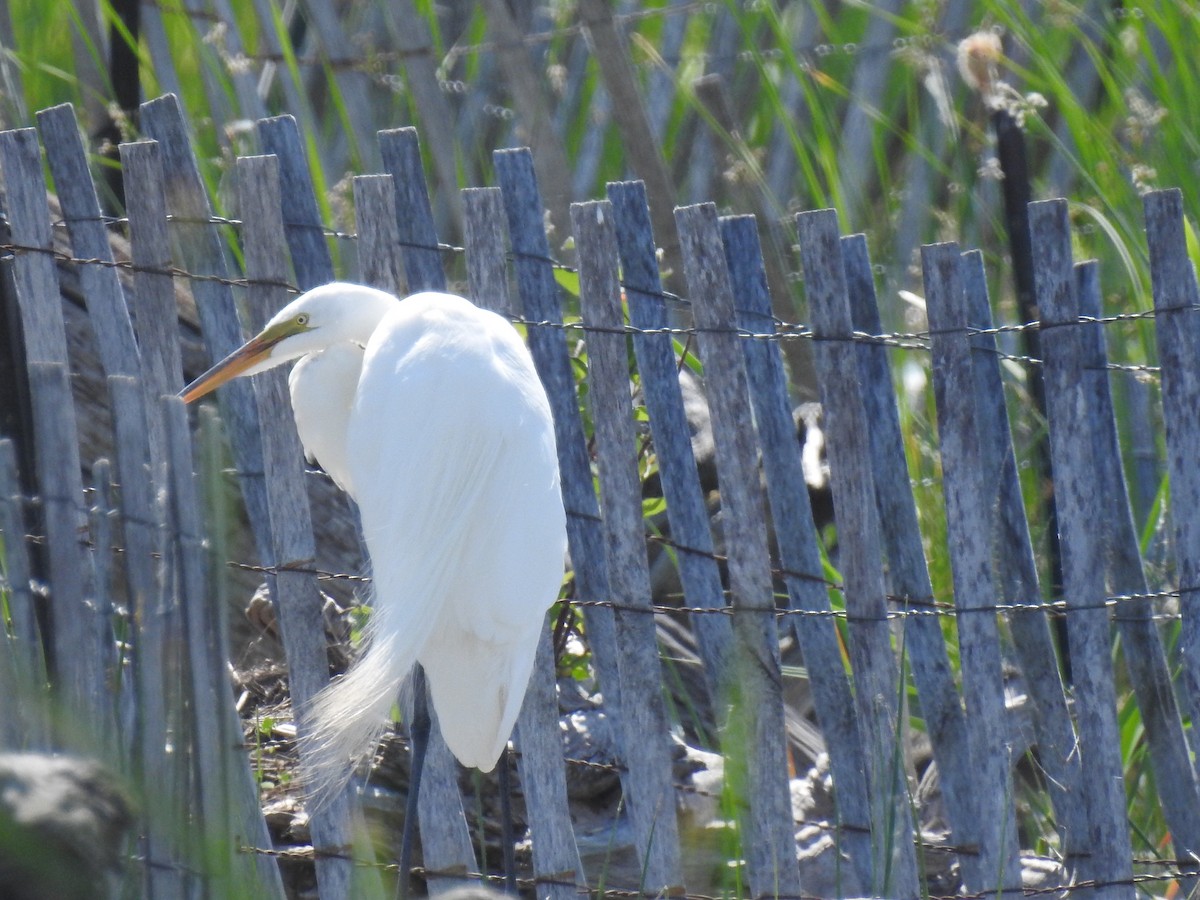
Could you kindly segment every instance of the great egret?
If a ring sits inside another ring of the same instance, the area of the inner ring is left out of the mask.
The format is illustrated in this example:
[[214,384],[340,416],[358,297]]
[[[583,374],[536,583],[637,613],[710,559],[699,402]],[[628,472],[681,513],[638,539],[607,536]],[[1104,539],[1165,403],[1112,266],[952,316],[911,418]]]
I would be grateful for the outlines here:
[[401,300],[386,292],[355,284],[331,283],[306,292],[283,308],[257,335],[182,391],[189,403],[236,376],[253,374],[298,359],[288,379],[296,423],[304,448],[358,504],[373,571],[373,604],[365,655],[317,697],[307,756],[309,791],[326,797],[349,779],[351,761],[373,748],[401,683],[415,662],[424,666],[436,715],[447,745],[464,766],[491,771],[507,743],[526,690],[545,613],[561,585],[566,544],[565,521],[549,402],[526,347],[510,322],[459,297],[426,291]]

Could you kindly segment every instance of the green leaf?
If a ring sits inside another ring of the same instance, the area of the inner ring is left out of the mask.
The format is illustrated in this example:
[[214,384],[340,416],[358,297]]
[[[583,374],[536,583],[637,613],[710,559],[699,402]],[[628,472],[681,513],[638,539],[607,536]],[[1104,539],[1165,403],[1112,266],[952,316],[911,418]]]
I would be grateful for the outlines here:
[[554,266],[553,271],[555,280],[561,288],[575,298],[579,298],[580,292],[579,276],[577,272],[560,266]]

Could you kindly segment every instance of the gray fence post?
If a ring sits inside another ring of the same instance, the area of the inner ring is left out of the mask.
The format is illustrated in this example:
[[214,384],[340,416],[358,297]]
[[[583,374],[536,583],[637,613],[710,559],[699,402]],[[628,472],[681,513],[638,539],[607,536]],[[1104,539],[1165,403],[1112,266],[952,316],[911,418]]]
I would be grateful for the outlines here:
[[304,147],[295,118],[291,114],[258,120],[255,127],[263,154],[275,155],[278,161],[282,221],[298,285],[302,291],[333,281],[335,273],[316,199]]
[[[614,216],[626,298],[645,407],[649,419],[672,540],[677,548],[679,576],[689,606],[718,610],[727,606],[715,553],[709,516],[699,479],[679,379],[680,372],[672,340],[645,191],[641,182],[609,183],[607,190]],[[719,725],[723,686],[727,678],[733,630],[726,616],[714,613],[692,615],[691,620],[705,665],[705,680],[709,693],[710,713],[714,726]]]
[[186,727],[179,715],[183,709],[181,659],[171,657],[169,647],[183,643],[174,592],[165,591],[163,507],[156,500],[150,479],[148,433],[142,388],[134,377],[115,375],[109,377],[125,545],[123,559],[131,610],[135,621],[133,672],[137,694],[137,723],[134,753],[141,783],[147,791],[144,845],[146,857],[145,882],[147,896],[179,896],[190,878],[182,864],[186,858],[180,836],[189,806],[179,792],[178,771],[167,749],[174,731]]
[[402,255],[408,294],[423,290],[446,290],[446,279],[433,214],[424,178],[417,132],[414,127],[380,131],[378,137],[385,168],[392,178],[395,194],[396,230]]
[[149,397],[156,398],[164,394],[173,394],[183,385],[183,371],[179,341],[178,314],[173,280],[169,270],[171,262],[162,155],[158,144],[152,140],[120,144],[129,228],[132,271],[131,309],[134,314],[142,364],[142,376]]
[[737,748],[726,748],[727,758],[746,767],[749,810],[744,825],[743,851],[752,895],[801,894],[788,787],[778,638],[767,541],[765,500],[759,484],[756,435],[743,413],[750,394],[745,364],[736,325],[733,295],[715,208],[711,203],[676,209],[685,274],[692,299],[712,418],[733,615],[733,671],[737,674],[730,732],[740,736]]
[[[798,214],[796,221],[815,340],[815,352],[828,437],[827,446],[839,532],[853,537],[841,543],[840,566],[843,575],[846,608],[850,621],[850,648],[859,720],[865,738],[872,806],[872,831],[876,880],[870,889],[897,896],[917,896],[917,871],[912,837],[915,832],[908,800],[902,748],[905,726],[899,715],[901,692],[896,662],[891,650],[878,511],[868,444],[860,439],[870,428],[859,387],[858,362],[836,215],[831,209]],[[890,884],[882,881],[890,873]]]
[[[904,653],[920,700],[920,709],[930,740],[955,845],[974,845],[979,824],[974,813],[971,759],[962,703],[951,666],[941,624],[928,605],[934,601],[914,495],[911,485],[897,403],[888,358],[892,348],[862,335],[880,335],[883,330],[865,236],[853,235],[841,238],[852,321],[856,332],[863,400],[869,422],[869,440],[891,602],[901,606],[904,616]],[[959,855],[964,872],[972,867],[974,859]]]
[[[311,701],[329,681],[321,593],[310,567],[316,554],[308,500],[303,481],[303,450],[295,430],[284,371],[277,369],[262,374],[254,383],[262,429],[263,467],[275,570],[271,587],[287,663],[292,706],[299,734],[304,735],[310,727],[308,718]],[[243,221],[250,306],[259,326],[267,310],[278,309],[283,290],[285,258],[278,171],[274,157],[241,158],[238,164],[239,211]],[[348,787],[330,799],[326,807],[314,814],[311,825],[321,897],[350,898],[354,870],[353,861],[346,855],[352,842],[350,792]]]
[[191,688],[191,707],[197,788],[202,831],[207,837],[208,860],[223,852],[220,862],[232,885],[253,885],[257,896],[282,899],[284,892],[277,860],[270,854],[271,840],[259,801],[259,790],[246,755],[241,721],[235,706],[229,675],[228,617],[208,591],[207,557],[186,407],[178,397],[165,395],[160,403],[166,433],[170,499],[169,533],[173,547],[179,604],[183,607]]
[[862,886],[872,883],[872,865],[869,800],[866,757],[836,622],[833,617],[803,466],[802,454],[791,409],[783,355],[777,341],[766,339],[776,334],[755,216],[724,217],[721,221],[726,260],[737,299],[736,322],[749,336],[742,340],[752,407],[760,445],[770,507],[790,608],[799,614],[788,616],[787,624],[800,646],[828,754],[836,795],[840,846],[846,849]]
[[[1159,633],[1143,567],[1125,480],[1111,394],[1103,326],[1096,320],[1102,315],[1098,263],[1091,261],[1077,264],[1075,270],[1080,315],[1086,320],[1080,329],[1083,378],[1094,440],[1103,509],[1104,551],[1109,590],[1121,598],[1113,616],[1121,634],[1130,681],[1135,692],[1147,737],[1154,779],[1178,860],[1200,855],[1200,796],[1167,658]],[[1197,878],[1181,879],[1182,884],[1196,884]]]
[[[141,105],[141,123],[146,135],[159,143],[167,192],[167,209],[174,218],[171,229],[182,265],[196,277],[190,282],[206,344],[215,362],[242,344],[242,332],[231,288],[225,248],[209,224],[212,214],[208,193],[202,182],[178,99],[171,94]],[[269,519],[262,473],[262,430],[252,386],[246,379],[237,379],[223,387],[219,396],[248,513],[260,559],[269,562],[272,558]]]
[[[1006,896],[1017,896],[1021,883],[1008,721],[991,562],[991,508],[984,482],[989,478],[976,427],[976,394],[959,247],[948,243],[923,247],[922,260],[933,357],[933,369],[949,550],[952,570],[973,785],[960,801],[972,807],[973,821],[968,820],[970,831],[954,834],[956,845],[979,844],[979,855],[960,854],[966,890],[975,892],[1000,888]],[[967,792],[967,785],[960,782],[953,789]]]
[[579,264],[581,306],[587,331],[589,402],[592,414],[611,602],[615,603],[623,704],[617,725],[623,737],[628,806],[634,821],[638,852],[645,870],[643,890],[677,892],[683,885],[672,775],[670,733],[661,690],[662,677],[650,600],[651,593],[636,455],[637,444],[629,394],[629,370],[617,272],[617,253],[611,204],[604,200],[570,206]]
[[979,251],[965,253],[964,289],[969,307],[969,323],[973,333],[976,404],[976,427],[984,460],[984,471],[996,473],[994,525],[996,565],[994,575],[999,602],[1009,607],[1008,618],[1013,637],[1013,652],[1021,668],[1024,689],[1031,701],[1031,711],[1040,765],[1045,769],[1048,794],[1058,820],[1066,854],[1072,855],[1086,831],[1086,801],[1083,794],[1076,734],[1066,696],[1046,609],[1043,603],[1010,429],[983,264]]
[[48,682],[42,635],[31,585],[26,528],[15,449],[10,439],[0,439],[0,529],[5,539],[4,561],[9,613],[12,621],[12,636],[0,633],[6,644],[7,676],[9,680],[4,709],[6,720],[4,731],[5,748],[42,750],[48,748],[48,726],[43,705],[49,700],[44,687]]
[[67,371],[68,358],[59,284],[54,262],[50,215],[39,147],[34,129],[0,132],[0,165],[5,181],[8,222],[14,244],[28,249],[15,254],[12,268],[24,338],[34,422],[38,485],[42,498],[54,628],[51,638],[51,667],[67,702],[92,725],[99,737],[111,732],[105,722],[111,714],[102,648],[95,645],[94,611],[84,604],[94,589],[93,557],[87,545],[86,521],[77,435]]
[[1126,820],[1119,733],[1116,718],[1116,696],[1110,661],[1110,624],[1106,606],[1102,541],[1094,526],[1102,514],[1095,479],[1096,466],[1084,386],[1077,298],[1071,259],[1071,242],[1065,199],[1030,203],[1030,226],[1034,249],[1037,302],[1041,313],[1052,465],[1063,549],[1065,594],[1069,612],[1068,631],[1073,667],[1080,756],[1089,814],[1086,848],[1073,839],[1072,845],[1084,852],[1075,861],[1082,877],[1106,883],[1095,890],[1098,897],[1132,897],[1132,887],[1118,883],[1132,878],[1132,849]]
[[1180,642],[1183,665],[1184,701],[1193,722],[1200,722],[1200,467],[1197,463],[1197,448],[1200,444],[1200,368],[1196,365],[1200,334],[1196,308],[1200,303],[1200,294],[1186,245],[1181,191],[1174,190],[1151,192],[1144,197],[1146,232],[1149,245],[1157,340],[1162,374],[1161,385],[1174,542],[1182,619]]

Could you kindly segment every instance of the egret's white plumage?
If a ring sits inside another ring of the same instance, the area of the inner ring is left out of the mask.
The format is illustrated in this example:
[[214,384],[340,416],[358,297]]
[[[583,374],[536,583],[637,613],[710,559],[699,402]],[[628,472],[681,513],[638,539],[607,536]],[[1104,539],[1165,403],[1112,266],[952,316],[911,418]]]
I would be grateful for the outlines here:
[[338,486],[351,495],[355,494],[346,463],[346,442],[352,408],[362,370],[364,346],[351,342],[341,342],[317,353],[307,355],[298,360],[289,374],[289,385],[295,422],[309,461],[319,464]]
[[321,795],[349,777],[351,760],[372,748],[403,679],[416,661],[424,666],[443,738],[461,763],[488,771],[495,766],[520,710],[545,612],[556,597],[564,569],[565,523],[549,403],[526,348],[509,322],[456,296],[423,292],[403,300],[364,286],[335,283],[307,292],[279,312],[256,338],[189,387],[184,396],[192,400],[228,379],[299,358],[289,380],[298,431],[307,452],[357,501],[373,570],[373,604],[366,651],[345,676],[317,696],[308,744],[311,789]]

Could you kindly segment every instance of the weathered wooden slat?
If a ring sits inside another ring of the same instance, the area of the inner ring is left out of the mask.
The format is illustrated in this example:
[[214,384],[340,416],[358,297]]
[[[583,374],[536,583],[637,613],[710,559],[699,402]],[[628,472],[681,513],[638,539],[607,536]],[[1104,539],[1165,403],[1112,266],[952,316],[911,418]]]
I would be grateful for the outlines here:
[[[576,598],[586,601],[606,601],[609,593],[597,499],[594,492],[586,441],[578,408],[571,365],[562,328],[560,300],[544,228],[543,208],[528,149],[496,151],[493,159],[504,200],[517,283],[525,317],[531,321],[527,339],[539,375],[547,390],[552,408],[567,519],[569,550],[576,576]],[[587,605],[583,611],[595,665],[609,713],[618,716],[621,702],[614,612],[607,607]]]
[[97,631],[92,620],[95,613],[87,602],[93,592],[94,574],[88,538],[72,400],[65,363],[29,362],[29,378],[33,406],[38,485],[41,494],[51,592],[51,668],[56,686],[72,708],[100,736],[109,733],[106,724],[111,713],[110,698],[104,682],[103,650],[92,642]]
[[393,175],[363,175],[353,178],[353,192],[356,215],[358,239],[359,272],[363,283],[377,287],[399,296],[403,296],[408,292],[403,288],[406,283],[395,224],[389,223],[384,227],[383,213],[395,214]]
[[[207,346],[214,362],[235,350],[244,341],[229,281],[230,273],[225,250],[217,233],[208,225],[212,212],[208,196],[200,175],[178,99],[170,94],[141,105],[141,125],[146,135],[159,143],[167,195],[167,211],[175,217],[171,229],[177,250],[175,256],[187,271],[205,277],[191,280],[191,288]],[[262,472],[262,441],[259,417],[252,385],[245,379],[235,379],[222,387],[218,395],[229,432],[233,454],[259,558],[268,563],[272,560],[270,530]]]
[[410,127],[379,132],[378,136],[385,168],[394,180],[396,223],[408,293],[426,290],[446,290],[446,280],[431,206],[425,182],[417,130]]
[[1162,374],[1161,388],[1167,448],[1167,473],[1169,478],[1171,515],[1182,616],[1180,644],[1183,666],[1184,702],[1193,722],[1200,721],[1200,478],[1195,449],[1200,445],[1200,372],[1196,360],[1200,334],[1195,307],[1200,304],[1200,294],[1186,245],[1181,192],[1177,190],[1149,192],[1143,199],[1147,238],[1149,244],[1157,341]]
[[624,735],[627,788],[626,803],[632,815],[644,877],[642,890],[680,892],[683,885],[671,771],[669,725],[660,686],[662,682],[653,613],[650,608],[651,590],[636,457],[637,443],[629,394],[629,369],[623,325],[616,242],[611,205],[606,201],[572,204],[571,213],[579,265],[581,306],[587,331],[589,396],[591,406],[611,601],[616,604],[616,632],[621,651],[622,715],[616,723]]
[[4,175],[6,211],[13,244],[24,249],[14,253],[13,274],[20,303],[20,312],[27,362],[67,362],[65,329],[53,256],[53,238],[40,152],[35,129],[27,128],[0,133],[0,170]]
[[259,120],[255,126],[263,154],[274,154],[278,159],[281,186],[282,218],[298,286],[303,291],[334,280],[335,275],[332,260],[318,206],[303,144],[295,118],[291,114]]
[[183,382],[183,372],[177,325],[178,317],[173,281],[168,272],[171,260],[162,154],[154,140],[120,144],[133,271],[132,278],[131,305],[142,358],[142,379],[151,398],[176,393]]
[[[108,232],[101,218],[101,212],[74,110],[69,103],[38,112],[39,127],[75,257],[102,262],[79,265],[80,281],[105,374],[139,376],[142,364],[124,291],[114,266],[102,264],[114,261]],[[147,404],[146,415],[152,464],[151,477],[161,482],[164,438],[156,404]],[[178,340],[173,332],[164,342],[178,350]]]
[[[196,773],[199,808],[212,862],[209,874],[215,896],[252,875],[264,894],[279,896],[283,892],[279,866],[267,855],[238,853],[238,846],[226,844],[230,833],[241,834],[254,846],[270,848],[270,840],[246,758],[236,751],[242,742],[241,725],[230,698],[227,610],[218,602],[211,602],[205,592],[205,551],[192,465],[191,439],[187,437],[187,412],[179,399],[170,395],[161,400],[173,443],[169,448],[173,463],[171,492],[176,576],[185,623],[192,692],[191,713],[198,735],[215,729],[220,740],[203,739],[196,743]],[[145,297],[145,313],[156,321],[145,326],[159,333],[174,328],[174,298],[167,285],[150,283],[147,287],[157,293]],[[154,257],[169,250],[151,233],[151,221],[142,225],[145,252]],[[162,174],[155,150],[147,149],[131,154],[148,168],[151,179]],[[146,212],[156,215],[161,201],[145,193]],[[246,251],[253,253],[260,245],[253,241]],[[174,366],[174,361],[163,360],[165,366]]]
[[[787,621],[799,644],[813,694],[814,703],[828,751],[840,826],[838,845],[847,852],[862,884],[871,883],[870,817],[866,759],[856,716],[851,686],[843,664],[841,643],[831,611],[803,467],[789,400],[787,378],[777,342],[760,339],[743,340],[750,394],[758,433],[774,531],[790,608],[814,614],[810,616],[792,615]],[[721,219],[726,261],[736,290],[738,326],[753,335],[772,334],[775,324],[761,260],[756,220],[753,216],[738,216]]]
[[277,860],[268,853],[241,852],[243,845],[270,851],[272,842],[259,803],[259,790],[251,772],[228,673],[228,623],[224,608],[207,589],[208,549],[205,542],[186,407],[178,397],[164,395],[159,406],[167,441],[170,505],[168,530],[175,570],[175,582],[185,626],[196,785],[201,830],[206,838],[207,859],[218,864],[205,870],[210,886],[209,896],[231,896],[239,888],[251,888],[255,896],[282,899],[284,893]]
[[167,489],[167,439],[158,398],[175,392],[185,380],[179,343],[179,312],[175,305],[175,280],[168,274],[170,263],[170,243],[168,237],[166,188],[163,184],[162,157],[155,142],[144,140],[133,144],[120,144],[121,165],[124,176],[126,214],[130,223],[130,257],[133,264],[132,287],[126,301],[134,317],[140,359],[139,378],[146,396],[146,417],[150,430],[150,474],[162,491]]
[[[515,734],[521,786],[529,819],[535,880],[539,882],[536,893],[558,900],[572,900],[578,888],[587,884],[575,839],[567,794],[552,635],[549,616],[538,644],[537,655]],[[503,199],[499,188],[480,188],[463,190],[465,247],[470,298],[479,306],[507,316],[509,311]]]
[[135,616],[133,675],[137,693],[138,718],[134,748],[138,778],[147,796],[142,844],[146,861],[144,881],[146,896],[180,896],[185,890],[184,848],[179,839],[186,831],[186,805],[178,793],[179,785],[187,783],[188,777],[173,767],[186,764],[187,755],[167,753],[182,713],[179,661],[169,650],[183,642],[173,596],[164,590],[162,509],[156,502],[149,475],[149,447],[142,386],[133,377],[117,375],[108,378],[113,415],[117,474],[121,484],[120,499],[124,539],[123,558],[129,605]]
[[517,725],[514,742],[518,753],[518,770],[529,823],[537,896],[561,900],[577,899],[579,891],[588,885],[575,837],[567,792],[565,767],[555,677],[555,660],[552,636],[553,622],[548,618],[539,639],[534,667]]
[[[164,459],[168,460],[170,511],[170,553],[186,639],[190,722],[194,743],[194,798],[211,865],[206,871],[213,895],[230,894],[232,884],[254,884],[256,893],[271,897],[282,896],[282,884],[276,860],[267,854],[238,853],[238,841],[269,849],[270,841],[258,802],[258,792],[241,747],[243,739],[228,677],[228,626],[225,603],[206,593],[207,553],[199,520],[200,509],[192,474],[192,459],[186,412],[174,393],[183,382],[175,291],[170,275],[165,274],[171,262],[161,153],[156,141],[121,144],[132,259],[134,263],[132,302],[142,355],[145,392],[159,408],[157,420],[162,423]],[[172,449],[169,428],[172,416],[180,418],[174,427],[180,430]]]
[[685,275],[692,300],[712,422],[733,617],[735,692],[729,736],[739,735],[739,747],[726,749],[730,758],[743,760],[747,770],[747,814],[743,824],[743,842],[750,892],[756,896],[802,894],[792,826],[779,648],[767,537],[765,501],[759,483],[756,436],[751,417],[746,415],[749,385],[735,317],[734,298],[714,205],[702,204],[675,210]]
[[959,783],[952,789],[965,792],[973,817],[970,832],[953,834],[956,845],[978,845],[979,854],[960,854],[965,889],[972,892],[1002,888],[1002,895],[1015,896],[1021,885],[1009,735],[1007,729],[1004,681],[991,564],[991,503],[985,488],[986,471],[976,426],[976,397],[959,247],[946,242],[922,248],[922,264],[931,339],[947,533],[956,607],[962,678],[973,784]]
[[[458,765],[437,727],[430,732],[418,795],[418,811],[424,866],[430,872],[467,872],[476,870],[474,853],[467,827],[458,785]],[[368,283],[375,287],[396,292],[399,286],[400,260],[398,254],[399,240],[395,202],[396,194],[390,175],[356,177],[354,186],[360,238],[358,245],[360,272],[377,272],[382,280]],[[459,879],[429,876],[430,891],[448,890],[465,882]],[[414,679],[414,689],[424,689],[424,679]],[[429,236],[418,235],[419,240]]]
[[1163,478],[1151,409],[1151,387],[1133,372],[1123,382],[1123,406],[1128,424],[1128,438],[1130,445],[1130,493],[1136,523],[1139,528],[1145,527]]
[[24,505],[12,440],[0,438],[0,533],[4,535],[5,587],[8,593],[8,610],[13,623],[11,636],[0,628],[0,638],[5,641],[4,656],[8,664],[5,700],[4,747],[11,749],[48,749],[47,722],[42,704],[47,701],[43,686],[47,683],[45,662],[35,600],[31,588],[27,533],[23,512]]
[[[897,402],[889,365],[889,348],[878,342],[862,340],[857,343],[863,401],[870,427],[869,439],[880,523],[887,523],[881,534],[884,553],[888,563],[886,577],[893,602],[910,612],[909,600],[921,605],[934,600],[905,453]],[[935,617],[917,614],[904,619],[905,654],[920,700],[920,710],[930,739],[955,845],[975,845],[978,822],[972,805],[973,776],[964,715],[941,625]],[[857,332],[875,335],[883,332],[865,235],[854,235],[841,238],[852,322]],[[976,861],[965,854],[961,859],[964,870]]]
[[[315,549],[308,498],[303,482],[303,451],[292,416],[285,374],[280,368],[263,373],[255,382],[262,433],[263,460],[267,502],[271,521],[272,557],[277,567],[274,579],[270,581],[288,668],[291,699],[298,732],[304,736],[311,727],[309,712],[313,698],[328,683],[328,666],[320,590],[311,568]],[[273,157],[250,157],[238,161],[239,212],[242,219],[248,304],[258,324],[281,306],[287,255],[283,242],[279,169]],[[351,896],[354,863],[345,856],[351,844],[349,789],[344,789],[313,815],[312,829],[314,845],[317,850],[317,878],[321,897],[342,898]]]
[[1155,619],[1155,604],[1150,600],[1125,479],[1110,387],[1103,325],[1096,321],[1103,314],[1097,262],[1091,261],[1075,265],[1079,315],[1093,319],[1081,326],[1083,378],[1093,430],[1102,506],[1106,512],[1100,523],[1105,535],[1104,548],[1108,589],[1114,595],[1136,597],[1122,601],[1114,614],[1123,641],[1125,657],[1145,729],[1159,797],[1178,859],[1186,859],[1200,853],[1200,796],[1167,660]]
[[23,749],[26,743],[26,736],[28,731],[27,718],[32,711],[28,706],[29,698],[22,686],[26,676],[21,667],[25,654],[16,637],[6,627],[0,630],[0,748],[7,751]]
[[[324,241],[305,240],[319,231],[323,234],[323,226],[319,220],[308,171],[303,162],[288,164],[286,157],[280,160],[280,166],[292,165],[291,182],[284,180],[284,218],[286,223],[301,222],[295,228],[285,225],[285,232],[300,286],[304,289],[329,282],[335,277],[328,246]],[[318,567],[329,571],[356,572],[362,568],[362,551],[356,512],[330,479],[318,475],[309,478],[307,484],[313,509],[321,511],[314,523],[317,535]],[[267,130],[273,132],[294,131],[294,126],[268,121]],[[299,139],[285,141],[277,136],[272,139],[279,145],[295,146],[299,154]],[[229,387],[239,391],[250,386],[245,379],[238,379]],[[291,193],[306,191],[310,201],[307,205]],[[269,549],[258,543],[258,551],[264,560],[269,559]],[[300,215],[307,208],[310,218],[304,219]],[[278,302],[282,307],[284,295],[280,294]],[[237,340],[242,340],[239,326]],[[288,283],[292,280],[286,277],[282,283]],[[262,472],[260,467],[249,472]]]
[[28,550],[28,533],[24,516],[24,499],[21,492],[13,442],[6,438],[0,440],[0,530],[5,536],[5,582],[8,593],[8,608],[20,659],[20,670],[29,673],[29,677],[39,683],[44,681],[45,669],[36,602],[31,587],[31,571]]
[[[668,320],[645,189],[641,182],[609,183],[607,192],[613,208],[630,323],[635,330],[633,341],[645,404],[650,423],[672,539],[685,550],[678,551],[679,575],[688,606],[719,610],[727,606],[709,522],[709,514],[699,480],[679,379],[679,370],[671,337],[666,331]],[[717,724],[721,686],[727,677],[733,630],[726,616],[714,613],[691,616],[704,666],[712,720]]]
[[[111,262],[113,258],[73,106],[67,103],[37,113],[40,132],[75,257]],[[140,369],[140,356],[122,289],[114,267],[105,265],[82,265],[80,269],[82,292],[86,301],[106,374],[136,375]]]
[[1013,651],[1021,667],[1024,690],[1032,702],[1032,716],[1039,761],[1046,773],[1047,792],[1054,807],[1067,854],[1085,851],[1086,845],[1079,836],[1086,832],[1087,811],[1082,786],[1076,735],[1057,660],[1054,640],[1043,603],[1012,441],[992,321],[982,254],[971,250],[965,254],[964,291],[968,303],[975,370],[976,426],[984,459],[984,471],[996,473],[994,541],[994,575],[999,601],[1012,608],[1007,616],[1013,637]]
[[808,302],[813,322],[816,359],[825,418],[828,453],[839,537],[839,564],[843,577],[846,610],[850,618],[850,650],[859,723],[865,739],[872,807],[872,830],[875,882],[868,888],[893,897],[918,895],[911,812],[906,797],[902,744],[905,726],[898,713],[898,669],[891,649],[876,492],[868,444],[860,439],[871,428],[859,389],[858,362],[836,214],[832,209],[800,213],[796,218]]
[[[120,513],[115,507],[112,495],[113,488],[112,465],[108,459],[102,458],[92,463],[91,474],[92,478],[91,497],[88,509],[88,524],[91,542],[94,578],[91,602],[93,612],[91,623],[94,633],[91,643],[100,649],[102,666],[110,684],[115,683],[120,676],[117,659],[117,646],[113,636],[114,597],[113,568],[116,546],[113,526]],[[109,746],[116,747],[111,735],[105,735]],[[123,597],[118,603],[124,605]]]
[[475,304],[506,316],[511,315],[507,269],[503,198],[499,188],[469,188],[462,191],[462,200],[464,211],[464,235],[468,280],[468,295]]
[[1119,883],[1132,877],[1132,849],[1126,820],[1120,739],[1116,716],[1116,695],[1110,662],[1110,633],[1104,580],[1103,543],[1094,525],[1103,514],[1095,478],[1096,467],[1084,390],[1078,306],[1071,261],[1071,241],[1066,200],[1050,200],[1029,204],[1030,228],[1034,249],[1036,296],[1042,323],[1044,364],[1052,462],[1063,552],[1065,597],[1069,612],[1068,629],[1081,763],[1089,810],[1087,852],[1075,862],[1081,876],[1112,885],[1095,889],[1096,897],[1126,897],[1131,892]]

